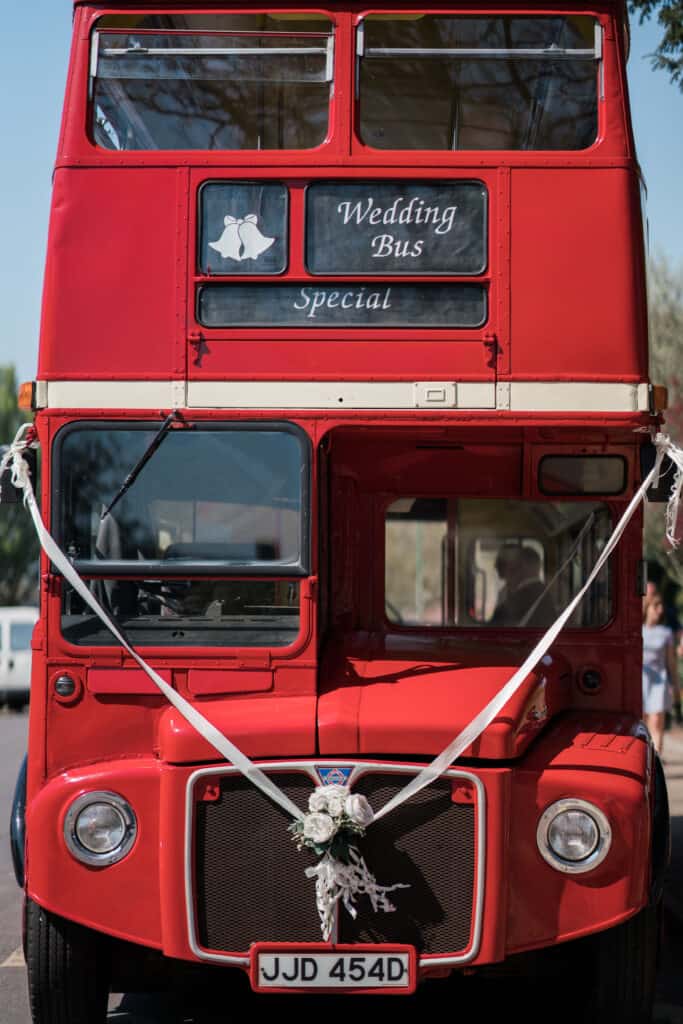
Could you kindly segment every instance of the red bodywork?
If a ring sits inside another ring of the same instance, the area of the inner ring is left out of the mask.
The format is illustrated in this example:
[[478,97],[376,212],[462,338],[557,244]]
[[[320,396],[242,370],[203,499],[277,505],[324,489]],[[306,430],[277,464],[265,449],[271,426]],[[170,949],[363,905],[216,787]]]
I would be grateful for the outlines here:
[[[604,76],[597,142],[582,152],[386,153],[365,148],[354,135],[352,28],[365,9],[353,3],[327,13],[336,25],[335,88],[328,141],[314,152],[109,152],[94,146],[87,134],[89,40],[93,24],[103,13],[137,8],[77,3],[66,102],[56,167],[44,296],[38,382],[136,382],[135,396],[124,407],[47,401],[36,417],[42,451],[42,510],[49,523],[54,484],[51,448],[61,426],[80,420],[159,422],[157,401],[138,382],[179,382],[186,397],[194,383],[232,381],[482,382],[498,389],[514,382],[646,384],[647,351],[639,179],[627,108],[621,6],[554,4],[551,10],[592,13],[604,28]],[[609,502],[617,519],[640,481],[638,430],[655,422],[646,408],[547,408],[367,409],[238,408],[186,403],[183,415],[197,421],[292,421],[306,433],[314,453],[327,451],[328,499],[324,501],[321,460],[312,458],[311,576],[301,581],[301,630],[288,649],[144,649],[150,664],[253,759],[271,762],[419,764],[437,753],[470,721],[520,665],[538,633],[532,630],[468,631],[427,641],[409,629],[391,629],[384,616],[383,508],[404,493],[540,498],[535,470],[543,453],[591,451],[622,454],[628,466],[628,490]],[[486,847],[478,868],[480,930],[459,958],[472,967],[604,929],[634,914],[649,899],[651,834],[652,750],[641,725],[641,614],[636,582],[641,557],[640,518],[636,514],[614,559],[614,615],[604,628],[561,634],[549,668],[539,667],[456,767],[480,780]],[[226,767],[117,645],[86,649],[69,645],[60,633],[61,580],[42,557],[41,617],[34,636],[27,813],[27,892],[47,909],[111,935],[189,960],[210,959],[190,944],[186,890],[187,787],[197,768]],[[314,283],[303,264],[304,189],[311,180],[475,178],[486,184],[489,201],[488,270],[477,278],[489,288],[489,318],[480,330],[325,330],[205,329],[195,320],[197,189],[205,180],[275,179],[290,189],[290,259],[286,279]],[[63,817],[72,798],[92,788],[122,794],[135,807],[141,829],[131,854],[108,869],[91,869],[72,858],[63,841]],[[587,875],[564,875],[543,862],[536,845],[537,822],[545,806],[568,795],[592,801],[608,815],[613,829],[612,855]],[[57,697],[52,683],[66,671],[78,682],[74,698]],[[467,449],[455,480],[444,448],[455,440]],[[580,687],[584,670],[599,668],[603,686],[593,694]],[[509,5],[470,5],[469,12],[512,10]],[[164,9],[201,11],[202,5],[166,3]]]

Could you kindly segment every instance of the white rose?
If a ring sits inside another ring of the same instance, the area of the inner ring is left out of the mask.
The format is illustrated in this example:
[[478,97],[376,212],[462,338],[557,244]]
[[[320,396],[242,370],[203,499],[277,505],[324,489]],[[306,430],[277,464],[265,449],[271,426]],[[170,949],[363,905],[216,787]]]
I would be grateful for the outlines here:
[[327,797],[327,809],[329,814],[336,818],[341,816],[344,811],[346,798],[341,795],[334,794]]
[[309,797],[308,805],[310,811],[315,812],[327,811],[328,807],[328,802],[326,790],[326,787],[320,786],[319,785]]
[[326,813],[318,813],[314,812],[306,815],[303,822],[303,836],[317,844],[323,844],[332,838],[336,831],[336,825],[332,818]]
[[367,827],[374,819],[374,814],[368,800],[363,796],[359,794],[351,794],[346,799],[344,809],[347,816],[355,823],[363,827]]
[[317,787],[324,789],[328,799],[332,797],[338,797],[344,800],[349,794],[349,790],[348,786],[336,783],[330,784],[323,787]]

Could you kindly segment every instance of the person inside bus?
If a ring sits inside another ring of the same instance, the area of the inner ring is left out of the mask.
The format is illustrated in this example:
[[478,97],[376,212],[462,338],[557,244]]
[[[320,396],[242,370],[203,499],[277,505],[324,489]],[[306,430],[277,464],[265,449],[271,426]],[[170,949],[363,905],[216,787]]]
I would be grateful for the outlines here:
[[512,545],[504,545],[497,557],[495,565],[496,571],[504,584],[492,617],[489,624],[503,626],[527,626],[531,628],[549,627],[558,615],[541,576],[542,565],[540,556],[536,550],[528,546]]

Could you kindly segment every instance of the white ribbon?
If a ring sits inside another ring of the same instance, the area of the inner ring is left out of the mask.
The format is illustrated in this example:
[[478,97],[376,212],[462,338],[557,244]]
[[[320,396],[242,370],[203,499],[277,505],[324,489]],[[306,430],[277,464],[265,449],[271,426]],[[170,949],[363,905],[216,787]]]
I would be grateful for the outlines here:
[[189,702],[180,695],[151,668],[130,645],[84,583],[45,527],[36,502],[26,461],[23,457],[23,450],[33,445],[24,438],[31,425],[25,424],[19,431],[12,444],[0,463],[0,476],[11,460],[13,485],[23,490],[25,503],[31,515],[42,547],[48,557],[79,595],[94,611],[124,648],[159,689],[166,698],[200,735],[267,796],[295,818],[303,820],[304,814],[271,779]]
[[341,903],[354,920],[357,915],[355,900],[359,895],[367,895],[370,900],[374,911],[394,912],[396,908],[387,897],[388,892],[398,889],[411,887],[400,882],[390,886],[379,885],[357,849],[352,845],[348,850],[349,862],[345,863],[326,853],[317,864],[305,870],[306,877],[316,879],[316,905],[319,914],[323,938],[326,942],[334,930],[337,906]]
[[252,214],[248,214],[243,218],[236,218],[231,215],[225,215],[224,222],[225,226],[235,225],[239,226],[245,223],[248,223],[256,225],[258,224],[258,219],[256,215]]
[[[683,479],[683,452],[666,435],[658,434],[653,438],[657,453],[654,465],[631,500],[583,586],[539,641],[520,667],[498,693],[431,763],[426,766],[373,817],[378,820],[402,804],[441,776],[493,721],[547,652],[606,563],[650,486],[658,480],[663,458],[667,454],[678,467],[667,507],[667,538],[674,547],[678,544],[675,533]],[[72,567],[45,527],[38,509],[23,451],[36,444],[24,438],[31,425],[26,424],[20,430],[0,464],[0,475],[11,461],[12,467],[12,484],[22,490],[41,544],[48,557],[180,714],[227,760],[267,796],[298,820],[303,820],[304,814],[262,771],[190,703],[183,698],[152,669],[129,644]],[[352,848],[350,865],[345,865],[326,854],[317,865],[306,870],[307,877],[316,877],[317,905],[325,938],[331,934],[335,909],[340,901],[354,918],[353,900],[357,894],[367,894],[375,910],[394,911],[385,893],[404,886],[399,884],[388,887],[378,885],[359,853]]]
[[[609,558],[650,486],[658,480],[662,461],[666,453],[674,460],[679,468],[669,501],[667,516],[674,515],[672,508],[677,509],[683,480],[683,451],[675,446],[668,436],[657,434],[654,439],[657,452],[654,466],[631,500],[582,587],[538,642],[519,668],[497,694],[430,764],[424,768],[401,790],[376,813],[374,820],[378,820],[440,777],[448,768],[484,731],[495,719],[532,671],[545,655],[579,604]],[[675,530],[675,521],[670,533]]]
[[676,466],[676,470],[667,505],[666,514],[666,537],[673,549],[678,548],[680,541],[677,535],[677,528],[683,482],[683,450],[664,438],[669,443],[664,452]]

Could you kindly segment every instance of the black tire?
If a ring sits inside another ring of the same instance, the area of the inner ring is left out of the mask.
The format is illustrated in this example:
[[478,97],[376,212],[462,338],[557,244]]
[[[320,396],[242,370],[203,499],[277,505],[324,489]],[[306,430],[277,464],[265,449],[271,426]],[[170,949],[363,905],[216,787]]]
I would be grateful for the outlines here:
[[652,1017],[659,944],[660,908],[656,906],[648,906],[622,924],[576,943],[583,967],[583,983],[585,987],[586,1024],[604,1024],[609,1021],[617,1021],[621,1024],[650,1024]]
[[106,939],[98,933],[52,914],[27,898],[25,905],[25,950],[28,972],[29,998],[33,1024],[106,1024],[109,983],[109,966]]

